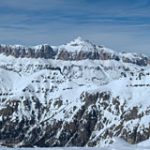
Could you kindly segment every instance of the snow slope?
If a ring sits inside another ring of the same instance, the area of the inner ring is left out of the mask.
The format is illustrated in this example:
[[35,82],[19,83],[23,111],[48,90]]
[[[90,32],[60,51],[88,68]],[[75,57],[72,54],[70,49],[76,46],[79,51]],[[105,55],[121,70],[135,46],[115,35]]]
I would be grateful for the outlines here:
[[15,149],[20,150],[35,150],[33,149],[42,150],[48,150],[46,149],[53,150],[121,150],[119,149],[124,150],[149,150],[150,148],[150,143],[149,145],[150,141],[149,140],[145,140],[147,141],[141,143],[137,145],[131,145],[119,139],[115,139],[117,140],[112,144],[106,147],[96,148],[97,147],[92,148],[86,147],[83,148],[82,146],[82,148],[78,147],[79,148],[75,147],[71,147],[67,148],[68,147],[62,148],[40,148],[36,147],[32,148],[9,148],[1,147],[1,150],[17,150]]

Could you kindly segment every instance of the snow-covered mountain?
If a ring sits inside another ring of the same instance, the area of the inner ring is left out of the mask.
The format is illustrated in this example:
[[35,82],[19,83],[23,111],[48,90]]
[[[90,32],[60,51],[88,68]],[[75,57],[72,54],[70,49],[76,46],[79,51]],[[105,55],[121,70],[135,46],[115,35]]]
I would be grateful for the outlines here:
[[40,45],[32,47],[26,47],[18,45],[13,46],[9,45],[1,45],[0,48],[0,144],[8,146],[69,146],[101,146],[113,142],[115,137],[119,137],[132,144],[140,142],[149,138],[150,132],[150,71],[150,58],[144,55],[140,55],[133,53],[118,53],[103,46],[98,46],[81,38],[77,38],[69,43],[59,46]]

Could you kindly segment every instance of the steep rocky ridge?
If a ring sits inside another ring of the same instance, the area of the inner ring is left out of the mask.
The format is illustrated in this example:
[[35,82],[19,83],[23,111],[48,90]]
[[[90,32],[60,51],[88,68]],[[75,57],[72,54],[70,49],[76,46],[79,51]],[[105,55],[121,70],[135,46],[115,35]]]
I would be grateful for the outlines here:
[[20,57],[21,58],[43,58],[47,59],[54,58],[54,57],[56,54],[56,52],[48,45],[43,45],[32,47],[26,47],[19,45],[13,45],[15,46],[7,45],[0,45],[0,53],[2,53],[6,55],[7,56],[11,55],[12,56],[16,57],[16,58]]
[[41,58],[50,59],[69,60],[82,60],[86,59],[97,60],[112,60],[121,61],[129,63],[133,63],[141,66],[145,66],[149,64],[150,62],[150,58],[144,55],[140,55],[133,53],[117,53],[112,50],[107,48],[103,46],[98,46],[94,44],[87,40],[84,40],[80,37],[78,37],[78,38],[64,45],[58,46],[50,46],[46,44],[44,45],[39,45],[30,47],[26,47],[21,45],[12,45],[14,46],[8,45],[0,45],[0,52],[1,54],[5,54],[7,56],[13,56],[17,58]]

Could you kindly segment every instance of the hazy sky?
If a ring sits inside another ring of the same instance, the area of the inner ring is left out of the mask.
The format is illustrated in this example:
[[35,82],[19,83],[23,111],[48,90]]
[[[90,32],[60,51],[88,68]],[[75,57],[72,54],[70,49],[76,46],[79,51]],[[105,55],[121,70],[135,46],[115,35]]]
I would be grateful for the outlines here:
[[97,44],[106,46],[118,51],[129,51],[141,53],[145,53],[150,55],[150,0],[0,0],[0,43],[7,44],[13,44],[34,45],[43,43],[47,43],[51,45],[58,45],[69,41],[79,36],[92,41]]

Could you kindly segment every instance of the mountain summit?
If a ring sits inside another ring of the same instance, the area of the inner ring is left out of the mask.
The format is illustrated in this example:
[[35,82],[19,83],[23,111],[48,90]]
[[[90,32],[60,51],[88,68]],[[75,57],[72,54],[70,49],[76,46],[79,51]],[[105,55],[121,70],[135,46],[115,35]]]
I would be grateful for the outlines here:
[[74,146],[103,146],[113,142],[116,136],[128,142],[134,144],[148,139],[150,135],[150,102],[148,98],[150,97],[150,60],[148,56],[129,53],[118,53],[103,46],[98,46],[88,41],[77,38],[69,43],[58,46],[51,46],[46,44],[32,47],[1,45],[0,48],[0,131],[0,144],[6,146],[24,146],[28,147],[37,146],[43,147]]
[[78,37],[74,39],[74,40],[69,43],[72,44],[81,44],[86,42],[87,41],[83,40],[83,38],[79,36]]

